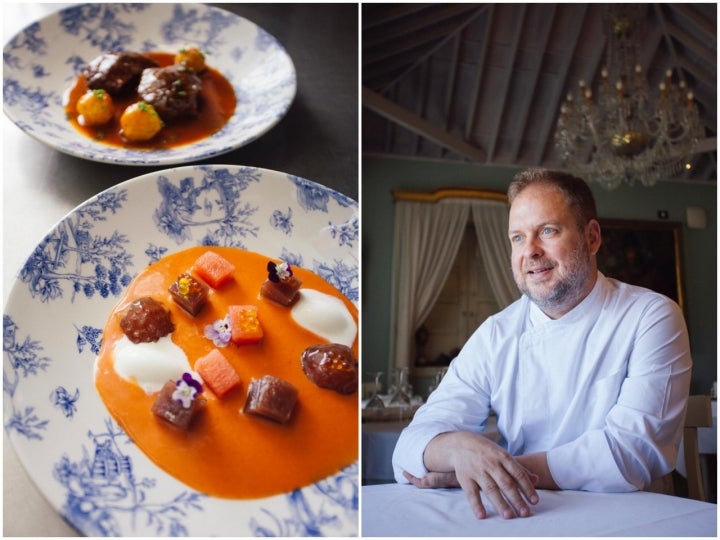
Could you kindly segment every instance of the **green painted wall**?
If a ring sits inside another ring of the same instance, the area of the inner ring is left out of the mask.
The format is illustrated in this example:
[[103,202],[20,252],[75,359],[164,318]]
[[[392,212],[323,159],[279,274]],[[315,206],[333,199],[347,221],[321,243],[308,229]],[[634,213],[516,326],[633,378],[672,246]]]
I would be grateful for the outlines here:
[[[362,210],[362,362],[364,371],[385,370],[388,363],[392,249],[394,214],[392,191],[396,189],[427,191],[451,187],[469,187],[505,191],[516,169],[481,166],[474,164],[364,157],[362,162],[361,204]],[[607,218],[657,220],[657,210],[666,210],[671,221],[685,222],[685,207],[698,205],[707,211],[707,228],[703,230],[689,229],[683,224],[683,270],[687,308],[687,317],[694,363],[691,389],[692,393],[708,393],[717,376],[717,194],[716,187],[676,182],[662,182],[651,188],[624,186],[614,191],[608,191],[593,185],[599,216]]]

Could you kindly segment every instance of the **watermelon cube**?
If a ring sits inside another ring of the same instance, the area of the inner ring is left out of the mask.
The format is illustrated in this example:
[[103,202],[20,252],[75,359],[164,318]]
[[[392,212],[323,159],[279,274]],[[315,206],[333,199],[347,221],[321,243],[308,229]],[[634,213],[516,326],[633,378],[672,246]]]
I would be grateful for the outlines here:
[[231,340],[234,344],[239,345],[254,344],[262,340],[264,333],[258,315],[258,310],[257,306],[251,305],[232,305],[228,307],[228,315],[230,320],[231,336]]
[[194,368],[200,375],[204,381],[218,397],[221,397],[234,388],[239,386],[241,382],[240,378],[233,367],[222,353],[218,349],[214,349],[206,355],[198,359],[195,364]]
[[225,258],[213,251],[207,251],[194,262],[193,269],[197,275],[213,288],[217,289],[227,282],[232,279],[235,266]]

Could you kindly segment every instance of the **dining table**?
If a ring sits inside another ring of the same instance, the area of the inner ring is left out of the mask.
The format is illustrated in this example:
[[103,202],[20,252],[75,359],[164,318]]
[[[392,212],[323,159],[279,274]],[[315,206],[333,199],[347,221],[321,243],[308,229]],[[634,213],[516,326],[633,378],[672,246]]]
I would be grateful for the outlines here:
[[[358,80],[358,31],[359,9],[357,4],[286,4],[258,3],[238,4],[222,3],[215,5],[245,18],[269,33],[283,46],[292,60],[296,72],[297,93],[286,115],[266,133],[242,147],[198,162],[179,165],[215,164],[248,166],[286,173],[322,184],[354,200],[358,200],[358,131],[359,121]],[[99,193],[125,181],[163,168],[141,165],[118,165],[85,160],[62,153],[29,136],[3,114],[2,126],[3,210],[2,224],[3,260],[3,301],[5,305],[20,268],[47,232],[75,207]],[[4,432],[3,451],[3,531],[5,536],[75,536],[79,535],[44,498],[41,489],[32,482]],[[26,26],[70,4],[3,3],[3,41],[4,45]]]
[[420,489],[408,484],[391,483],[363,486],[361,492],[361,536],[366,537],[586,537],[590,536],[611,537],[717,537],[717,505],[690,499],[642,491],[623,493],[599,493],[579,491],[560,491],[538,490],[539,502],[532,507],[530,517],[505,519],[500,517],[482,492],[482,499],[488,514],[485,519],[477,519],[471,511],[465,494],[459,489]]

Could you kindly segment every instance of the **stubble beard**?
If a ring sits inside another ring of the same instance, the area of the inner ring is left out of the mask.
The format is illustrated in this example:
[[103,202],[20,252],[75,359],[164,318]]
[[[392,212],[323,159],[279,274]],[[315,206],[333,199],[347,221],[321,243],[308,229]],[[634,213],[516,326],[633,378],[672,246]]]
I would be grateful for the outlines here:
[[525,283],[526,269],[522,270],[522,277],[514,273],[516,283],[520,291],[524,294],[544,312],[549,313],[568,310],[575,306],[581,300],[584,293],[584,285],[588,279],[591,269],[589,251],[585,243],[581,242],[575,250],[571,253],[566,266],[567,270],[566,274],[560,278],[553,288],[545,293],[533,293]]

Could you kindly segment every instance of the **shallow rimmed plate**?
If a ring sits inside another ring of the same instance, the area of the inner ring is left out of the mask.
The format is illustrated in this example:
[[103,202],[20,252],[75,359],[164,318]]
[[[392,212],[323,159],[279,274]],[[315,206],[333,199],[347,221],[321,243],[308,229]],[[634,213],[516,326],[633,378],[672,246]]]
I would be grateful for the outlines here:
[[[3,105],[6,115],[27,134],[62,152],[88,160],[125,165],[168,165],[194,162],[231,151],[253,141],[277,124],[287,112],[296,94],[296,74],[291,58],[274,37],[248,20],[222,9],[200,4],[128,4],[104,3],[73,6],[51,14],[28,26],[5,45],[3,79],[4,98]],[[174,52],[186,45],[197,45],[206,53],[208,64],[223,74],[234,88],[237,100],[235,113],[225,126],[212,136],[192,144],[160,150],[134,150],[104,145],[81,134],[66,119],[62,102],[64,93],[73,83],[85,64],[101,53],[109,50]]]
[[320,482],[286,494],[251,501],[219,499],[198,494],[154,465],[124,434],[110,416],[95,390],[92,371],[103,325],[126,285],[142,268],[166,254],[197,245],[232,245],[280,258],[318,273],[358,304],[358,203],[324,186],[287,174],[249,167],[200,165],[169,169],[140,176],[105,191],[77,207],[50,230],[19,272],[4,312],[4,425],[22,463],[51,504],[79,531],[90,536],[162,536],[166,535],[221,536],[352,536],[358,534],[358,463]]

